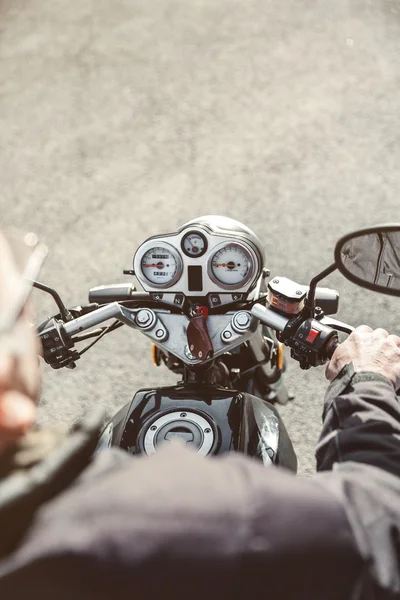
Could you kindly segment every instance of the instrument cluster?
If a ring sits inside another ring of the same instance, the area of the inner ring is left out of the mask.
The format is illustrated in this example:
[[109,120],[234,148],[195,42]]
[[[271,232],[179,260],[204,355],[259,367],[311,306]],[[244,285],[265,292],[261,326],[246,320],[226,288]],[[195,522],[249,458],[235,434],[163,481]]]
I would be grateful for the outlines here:
[[[230,302],[239,301],[248,297],[249,292],[254,288],[262,272],[262,250],[258,247],[257,238],[251,239],[246,230],[232,231],[209,226],[200,222],[195,226],[191,224],[177,233],[152,237],[139,247],[134,258],[134,271],[143,288],[152,294],[155,300],[161,300],[177,305],[183,304],[185,297],[207,297],[209,306],[216,306]],[[228,219],[228,222],[237,223]]]

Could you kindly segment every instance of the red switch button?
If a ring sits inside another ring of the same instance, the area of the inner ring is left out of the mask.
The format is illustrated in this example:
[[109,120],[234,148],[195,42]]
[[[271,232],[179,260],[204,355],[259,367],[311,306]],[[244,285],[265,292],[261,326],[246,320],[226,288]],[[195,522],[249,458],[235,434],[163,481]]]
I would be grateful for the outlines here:
[[307,337],[306,340],[309,343],[314,343],[315,339],[319,336],[320,332],[319,330],[311,328]]

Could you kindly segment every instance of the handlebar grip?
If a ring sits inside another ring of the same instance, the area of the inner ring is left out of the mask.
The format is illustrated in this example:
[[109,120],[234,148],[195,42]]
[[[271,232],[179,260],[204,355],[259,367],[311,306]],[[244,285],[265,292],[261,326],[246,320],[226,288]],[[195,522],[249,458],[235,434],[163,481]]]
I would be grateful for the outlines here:
[[103,285],[92,288],[89,291],[89,302],[93,303],[104,304],[124,301],[132,299],[132,295],[135,289],[132,283],[124,283],[122,284],[113,284],[107,286]]
[[260,304],[255,304],[251,310],[252,315],[259,319],[262,323],[269,326],[278,331],[283,331],[288,323],[290,319]]
[[340,344],[336,336],[332,340],[330,340],[327,346],[325,354],[328,359],[331,359],[334,353]]

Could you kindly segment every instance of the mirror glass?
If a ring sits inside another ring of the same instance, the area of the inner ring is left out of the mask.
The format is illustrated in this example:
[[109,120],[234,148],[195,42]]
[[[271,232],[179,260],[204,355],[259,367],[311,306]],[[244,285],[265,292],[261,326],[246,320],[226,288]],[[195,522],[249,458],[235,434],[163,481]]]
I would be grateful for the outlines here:
[[358,231],[345,236],[339,240],[335,250],[335,259],[337,267],[346,277],[355,283],[369,289],[392,295],[400,296],[400,224],[398,225],[383,225]]

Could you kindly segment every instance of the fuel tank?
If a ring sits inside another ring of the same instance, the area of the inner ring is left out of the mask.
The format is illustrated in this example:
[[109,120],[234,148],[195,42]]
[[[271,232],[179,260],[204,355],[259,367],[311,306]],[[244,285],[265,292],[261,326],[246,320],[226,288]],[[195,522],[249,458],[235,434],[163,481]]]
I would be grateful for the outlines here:
[[271,404],[255,396],[245,393],[207,385],[202,386],[186,384],[178,386],[139,390],[130,402],[123,407],[106,426],[99,441],[98,450],[108,446],[118,446],[133,455],[144,454],[151,455],[158,451],[161,446],[177,439],[203,456],[237,451],[260,460],[265,466],[278,465],[297,472],[297,459],[289,436],[276,408]]

